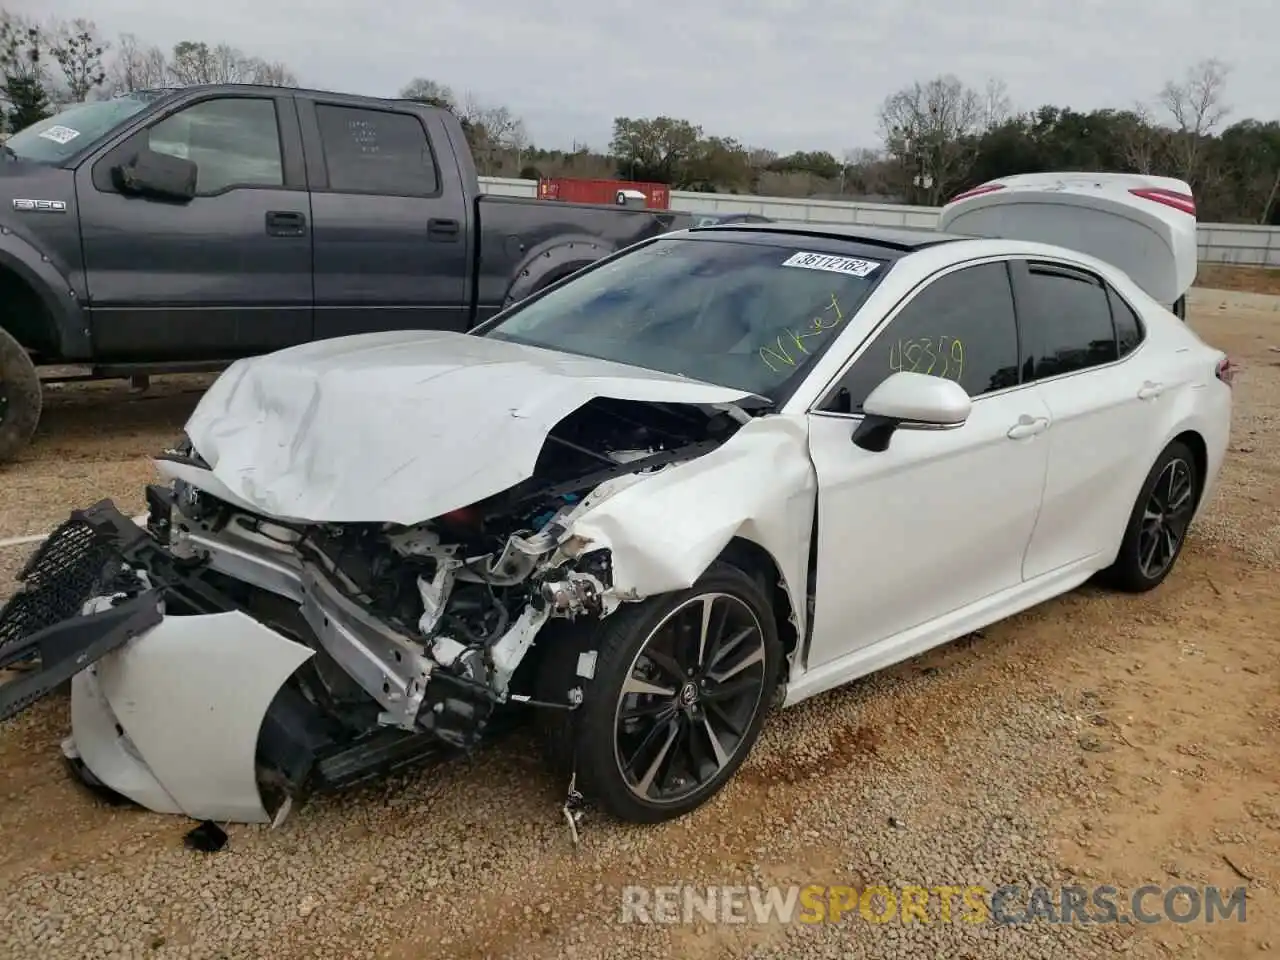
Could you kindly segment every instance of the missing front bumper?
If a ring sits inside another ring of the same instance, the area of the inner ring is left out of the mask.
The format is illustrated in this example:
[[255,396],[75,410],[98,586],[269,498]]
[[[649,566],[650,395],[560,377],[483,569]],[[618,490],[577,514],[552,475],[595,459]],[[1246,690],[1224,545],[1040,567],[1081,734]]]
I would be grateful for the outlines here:
[[20,575],[21,590],[0,610],[0,666],[29,661],[34,667],[0,684],[0,720],[17,714],[70,682],[72,733],[61,749],[77,777],[98,793],[151,809],[218,821],[267,822],[283,798],[355,785],[454,752],[434,733],[343,722],[302,693],[295,675],[316,652],[262,623],[221,592],[205,561],[176,558],[167,548],[170,502],[154,487],[148,531],[139,527],[108,500],[73,514],[33,555]]

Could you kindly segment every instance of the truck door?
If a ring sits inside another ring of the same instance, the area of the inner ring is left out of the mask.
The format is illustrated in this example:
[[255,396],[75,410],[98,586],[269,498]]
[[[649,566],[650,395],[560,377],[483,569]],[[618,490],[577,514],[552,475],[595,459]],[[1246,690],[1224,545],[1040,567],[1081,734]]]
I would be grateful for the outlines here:
[[453,147],[440,121],[405,109],[323,96],[298,96],[314,220],[315,330],[316,339],[390,329],[467,329],[470,317],[471,215]]
[[[77,189],[95,356],[100,359],[141,360],[220,359],[265,352],[312,338],[311,214],[294,102],[288,93],[209,93],[181,101],[119,140],[77,172]],[[145,148],[191,160],[197,165],[197,195],[185,204],[124,194],[115,187],[111,170]]]

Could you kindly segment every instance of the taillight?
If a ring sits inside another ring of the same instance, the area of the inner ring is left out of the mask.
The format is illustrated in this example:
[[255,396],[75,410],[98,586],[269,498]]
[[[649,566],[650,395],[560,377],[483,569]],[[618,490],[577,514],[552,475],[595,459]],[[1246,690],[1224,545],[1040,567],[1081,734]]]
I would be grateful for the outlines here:
[[1193,196],[1161,188],[1131,188],[1129,192],[1134,195],[1176,209],[1194,216],[1196,215],[1196,204]]
[[1216,367],[1215,374],[1217,378],[1229,386],[1233,386],[1235,374],[1237,369],[1229,357],[1224,356],[1218,363]]
[[1002,184],[984,184],[954,196],[949,202],[953,203],[961,200],[997,191],[1006,187]]

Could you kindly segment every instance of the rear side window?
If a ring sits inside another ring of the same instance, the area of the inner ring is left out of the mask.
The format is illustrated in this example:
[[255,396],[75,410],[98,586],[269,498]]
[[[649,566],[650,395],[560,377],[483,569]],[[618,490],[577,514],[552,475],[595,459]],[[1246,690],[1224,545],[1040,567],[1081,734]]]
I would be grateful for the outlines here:
[[1144,338],[1144,332],[1139,318],[1134,310],[1114,289],[1108,288],[1119,356],[1123,357],[1134,351]]
[[317,104],[316,113],[331,190],[341,192],[368,193],[392,196],[432,196],[439,192],[439,181],[434,159],[426,133],[419,119],[410,114]]
[[1119,357],[1108,293],[1101,281],[1086,274],[1055,266],[1031,263],[1019,293],[1020,328],[1022,343],[1022,381],[1026,382],[1075,372],[1114,361]]

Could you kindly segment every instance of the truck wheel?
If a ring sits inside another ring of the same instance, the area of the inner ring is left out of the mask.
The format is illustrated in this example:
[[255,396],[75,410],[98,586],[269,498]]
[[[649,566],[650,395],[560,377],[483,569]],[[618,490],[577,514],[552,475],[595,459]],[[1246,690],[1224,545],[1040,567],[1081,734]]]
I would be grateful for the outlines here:
[[39,420],[42,407],[41,385],[35,367],[25,349],[7,332],[0,328],[0,463],[9,460],[31,440]]

